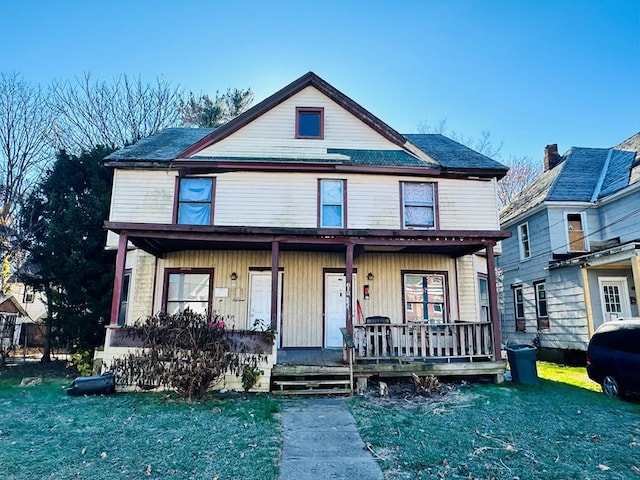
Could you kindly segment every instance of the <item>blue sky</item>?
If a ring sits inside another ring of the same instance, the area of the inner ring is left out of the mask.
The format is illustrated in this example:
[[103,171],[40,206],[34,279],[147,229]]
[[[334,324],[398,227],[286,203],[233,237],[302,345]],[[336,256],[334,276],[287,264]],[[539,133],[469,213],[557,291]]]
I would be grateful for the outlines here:
[[469,137],[488,130],[495,143],[503,142],[502,157],[528,156],[541,161],[545,144],[558,143],[562,153],[571,146],[611,147],[640,130],[640,0],[576,0],[496,1],[492,0],[354,1],[132,1],[68,1],[4,0],[0,2],[0,72],[19,72],[29,81],[47,84],[53,79],[64,80],[90,72],[95,79],[111,79],[122,73],[153,81],[157,75],[192,91],[213,94],[231,87],[253,88],[258,102],[311,69],[401,133],[415,133],[419,123],[435,124],[446,118],[448,128]]

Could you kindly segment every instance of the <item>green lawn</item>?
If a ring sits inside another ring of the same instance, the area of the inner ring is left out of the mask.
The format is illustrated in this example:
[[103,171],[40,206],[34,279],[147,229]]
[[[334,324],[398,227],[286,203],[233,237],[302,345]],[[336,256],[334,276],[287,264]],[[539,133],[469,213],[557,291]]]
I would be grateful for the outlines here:
[[414,402],[365,397],[355,398],[349,404],[363,438],[379,460],[387,479],[426,479],[430,478],[473,479],[563,479],[640,479],[640,405],[637,401],[625,402],[594,392],[600,387],[587,379],[584,369],[559,367],[551,364],[538,365],[540,383],[536,386],[524,386],[511,383],[466,386],[435,401],[425,400]]
[[[221,479],[275,479],[281,443],[278,419],[273,415],[278,409],[278,403],[266,395],[245,395],[234,394],[200,403],[186,403],[162,394],[120,394],[105,396],[67,397],[65,390],[72,378],[62,378],[61,369],[24,371],[22,366],[0,371],[0,478],[9,480],[52,479],[125,479],[130,478]],[[19,387],[20,379],[31,375],[43,375],[43,383],[29,387]]]

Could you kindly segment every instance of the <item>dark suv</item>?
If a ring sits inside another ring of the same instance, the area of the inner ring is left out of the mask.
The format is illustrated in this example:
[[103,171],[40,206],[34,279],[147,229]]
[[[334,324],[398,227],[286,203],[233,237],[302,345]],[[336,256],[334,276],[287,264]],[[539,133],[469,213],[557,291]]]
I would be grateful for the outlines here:
[[587,353],[587,371],[590,378],[601,385],[603,392],[608,395],[622,397],[628,392],[640,392],[640,319],[631,319],[629,320],[618,320],[606,322],[597,329],[590,341]]

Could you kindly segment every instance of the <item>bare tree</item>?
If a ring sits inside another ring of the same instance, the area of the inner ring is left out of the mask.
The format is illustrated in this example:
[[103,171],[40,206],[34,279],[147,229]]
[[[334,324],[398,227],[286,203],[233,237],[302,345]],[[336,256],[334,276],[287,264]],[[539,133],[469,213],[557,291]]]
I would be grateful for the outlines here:
[[123,74],[112,81],[93,81],[88,72],[82,77],[70,82],[62,82],[54,81],[51,86],[50,104],[56,118],[53,134],[56,147],[63,149],[75,154],[90,150],[99,145],[115,148],[124,146],[165,128],[178,125],[180,117],[178,107],[182,99],[179,87],[175,87],[161,78],[156,78],[155,83],[144,83],[140,78],[132,79]]
[[431,124],[424,122],[418,124],[418,133],[436,133],[444,135],[474,150],[502,163],[510,169],[498,183],[497,187],[498,205],[501,210],[507,204],[542,172],[542,166],[529,157],[517,157],[513,156],[507,161],[501,160],[502,143],[495,145],[489,132],[485,130],[477,137],[462,135],[448,128],[446,118],[435,124]]
[[240,114],[248,108],[253,101],[254,95],[251,89],[244,90],[240,89],[228,89],[227,92],[221,95],[218,92],[213,100],[209,95],[204,94],[197,97],[193,92],[190,92],[188,97],[180,103],[180,112],[182,120],[182,124],[186,126],[214,128],[223,124]]
[[[17,219],[24,201],[31,190],[38,182],[45,169],[51,153],[48,138],[51,125],[51,117],[46,105],[46,98],[41,88],[26,81],[16,73],[9,74],[1,73],[0,78],[0,231],[0,263],[4,265],[12,263],[19,248],[20,231]],[[5,274],[0,277],[0,291],[4,290]]]

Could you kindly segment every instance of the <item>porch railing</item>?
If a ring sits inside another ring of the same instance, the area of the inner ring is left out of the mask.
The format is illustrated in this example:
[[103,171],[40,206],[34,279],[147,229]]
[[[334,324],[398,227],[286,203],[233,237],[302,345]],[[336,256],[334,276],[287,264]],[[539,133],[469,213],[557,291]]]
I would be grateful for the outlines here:
[[493,355],[492,328],[491,322],[457,322],[448,324],[430,324],[426,323],[396,324],[390,323],[354,325],[355,360],[408,359],[424,360],[435,359],[466,359],[470,361],[484,359],[491,359]]

